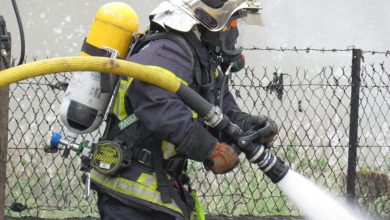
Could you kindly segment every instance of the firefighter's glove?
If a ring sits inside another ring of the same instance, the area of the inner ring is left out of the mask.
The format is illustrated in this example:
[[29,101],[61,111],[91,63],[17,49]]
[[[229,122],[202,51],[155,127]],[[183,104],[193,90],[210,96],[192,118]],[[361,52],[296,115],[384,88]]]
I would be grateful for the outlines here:
[[227,173],[234,169],[237,164],[238,164],[239,160],[237,153],[234,151],[233,147],[224,143],[219,143],[217,142],[214,147],[214,148],[211,153],[211,154],[208,158],[204,163],[205,167],[210,170],[215,174],[222,174]]
[[248,115],[246,129],[247,127],[246,131],[250,130],[255,131],[262,129],[262,135],[261,135],[256,139],[253,141],[256,143],[264,145],[268,149],[272,147],[278,133],[278,127],[275,121],[268,117],[259,115],[257,116]]

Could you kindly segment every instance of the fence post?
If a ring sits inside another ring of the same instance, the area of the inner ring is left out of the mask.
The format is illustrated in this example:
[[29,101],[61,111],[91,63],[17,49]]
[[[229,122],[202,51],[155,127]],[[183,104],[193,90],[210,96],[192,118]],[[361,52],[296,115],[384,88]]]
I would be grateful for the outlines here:
[[[5,220],[5,199],[6,177],[6,166],[7,156],[8,134],[8,122],[9,100],[9,86],[0,87],[0,220]],[[11,51],[10,47],[11,43],[10,34],[7,32],[4,18],[0,15],[0,70],[6,69],[10,64]]]
[[359,114],[360,84],[361,80],[360,75],[361,67],[362,51],[359,49],[353,49],[352,60],[352,70],[351,74],[352,78],[351,97],[350,120],[349,143],[348,161],[347,180],[347,191],[346,197],[349,202],[355,203],[356,195],[355,191],[356,179],[357,154],[358,142],[358,130]]

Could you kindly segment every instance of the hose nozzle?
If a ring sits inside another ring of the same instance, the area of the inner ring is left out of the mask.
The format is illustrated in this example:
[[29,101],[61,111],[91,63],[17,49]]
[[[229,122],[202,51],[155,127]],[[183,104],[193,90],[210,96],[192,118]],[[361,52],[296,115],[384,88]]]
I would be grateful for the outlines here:
[[278,183],[287,173],[289,169],[289,168],[281,159],[274,155],[268,152],[263,145],[260,145],[252,144],[251,147],[245,149],[244,151],[246,155],[246,156],[251,163],[257,164],[267,177],[270,178],[273,183]]
[[282,179],[284,178],[287,173],[289,169],[289,168],[281,159],[274,155],[267,152],[266,152],[264,156],[268,158],[258,163],[259,167],[264,173],[268,178],[270,178],[273,183],[277,183]]

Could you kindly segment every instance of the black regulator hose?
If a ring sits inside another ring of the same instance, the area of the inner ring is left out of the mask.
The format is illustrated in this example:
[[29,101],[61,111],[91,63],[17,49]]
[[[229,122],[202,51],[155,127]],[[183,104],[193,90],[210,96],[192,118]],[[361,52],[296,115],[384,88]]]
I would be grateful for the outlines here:
[[207,101],[197,93],[189,87],[182,84],[181,84],[179,88],[176,93],[180,96],[184,103],[191,108],[201,116],[204,117],[212,110],[213,106]]
[[25,39],[23,27],[21,20],[21,19],[18,8],[16,2],[16,0],[12,0],[12,4],[14,9],[17,20],[18,25],[20,34],[21,44],[21,52],[19,61],[17,65],[21,65],[23,63],[25,55]]

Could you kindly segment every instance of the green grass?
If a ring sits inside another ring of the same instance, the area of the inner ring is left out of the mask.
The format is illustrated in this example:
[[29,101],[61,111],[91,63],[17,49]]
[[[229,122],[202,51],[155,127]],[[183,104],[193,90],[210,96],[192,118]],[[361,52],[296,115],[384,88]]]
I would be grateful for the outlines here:
[[[19,150],[14,152],[8,151],[14,156],[9,158],[9,162],[7,166],[7,189],[6,206],[9,207],[14,201],[27,205],[28,209],[20,213],[13,212],[7,208],[6,215],[12,217],[35,216],[46,218],[97,217],[96,198],[92,197],[88,202],[82,198],[83,192],[83,187],[80,181],[81,172],[78,171],[79,159],[73,156],[65,160],[59,155],[47,155],[40,151],[31,155]],[[278,188],[263,175],[256,165],[250,164],[241,156],[241,164],[230,173],[225,175],[215,175],[210,172],[206,172],[201,163],[191,162],[188,171],[194,188],[207,214],[233,216],[247,215],[256,216],[299,216],[300,212]],[[341,197],[344,193],[346,161],[341,158],[337,158],[337,163],[331,164],[330,157],[325,156],[325,153],[313,153],[302,147],[275,148],[274,153],[286,161],[288,165],[298,172],[311,179],[318,184],[328,189]],[[390,211],[390,197],[384,196],[376,199],[372,205],[368,207],[369,211],[388,218]],[[390,160],[388,156],[386,163]],[[371,170],[376,168],[371,166]]]

